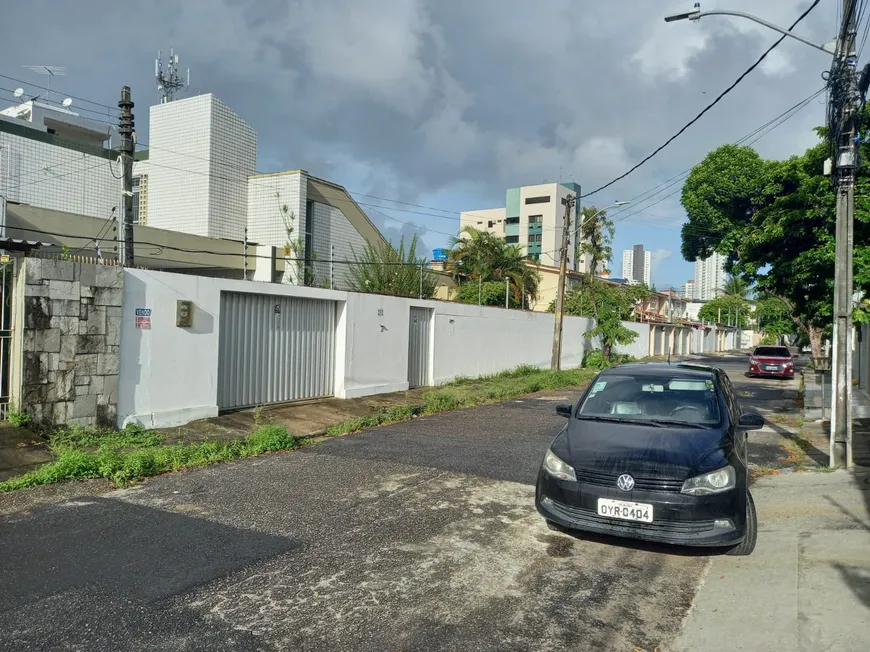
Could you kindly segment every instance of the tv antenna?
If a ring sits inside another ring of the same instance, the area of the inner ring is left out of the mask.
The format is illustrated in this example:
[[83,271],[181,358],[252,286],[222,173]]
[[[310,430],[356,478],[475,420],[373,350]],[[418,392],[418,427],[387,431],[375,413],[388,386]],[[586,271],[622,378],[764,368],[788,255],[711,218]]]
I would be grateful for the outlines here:
[[171,48],[166,72],[164,71],[161,51],[158,51],[158,56],[155,62],[155,76],[158,83],[158,90],[161,91],[161,104],[173,101],[175,93],[179,90],[190,87],[190,71],[187,69],[186,82],[178,73],[179,57]]
[[53,77],[66,75],[66,68],[64,67],[39,65],[25,65],[24,67],[36,74],[44,75],[48,77],[47,82],[47,92],[45,96],[45,100],[49,100],[51,95],[51,82]]

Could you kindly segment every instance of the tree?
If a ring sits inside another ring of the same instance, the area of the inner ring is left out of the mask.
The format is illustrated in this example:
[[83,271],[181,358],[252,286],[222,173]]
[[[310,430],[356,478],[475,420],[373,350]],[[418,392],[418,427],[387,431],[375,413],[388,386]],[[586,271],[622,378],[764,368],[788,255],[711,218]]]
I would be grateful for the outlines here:
[[[526,264],[526,257],[519,245],[509,244],[502,238],[492,233],[467,226],[462,231],[459,237],[453,239],[451,250],[448,254],[447,269],[461,288],[470,282],[474,287],[473,293],[469,289],[465,295],[461,289],[457,297],[467,297],[473,294],[473,300],[467,303],[477,303],[477,291],[478,282],[501,282],[503,292],[506,279],[515,305],[528,305],[537,298],[540,281],[540,276],[536,269]],[[499,305],[503,305],[503,297]]]
[[742,329],[748,329],[750,324],[751,305],[747,301],[738,296],[722,295],[704,304],[699,312],[699,319],[704,322],[736,325]]
[[605,211],[599,211],[594,205],[582,209],[578,218],[581,225],[579,233],[580,237],[575,253],[577,259],[587,254],[590,259],[590,275],[595,276],[604,270],[604,264],[613,257],[612,243],[615,232],[614,222],[608,218]]
[[[505,307],[505,282],[493,281],[482,282],[479,284],[473,281],[460,286],[458,291],[454,298],[458,302],[470,304]],[[514,294],[509,292],[508,299],[508,308],[521,308],[521,303],[516,298]]]
[[[639,301],[649,297],[649,290],[644,286],[620,285],[590,276],[584,275],[580,281],[566,294],[564,306],[566,315],[594,317],[596,323],[594,328],[585,334],[586,338],[591,339],[596,337],[600,339],[602,352],[606,361],[610,362],[615,345],[626,345],[631,343],[639,336],[636,332],[624,326],[623,322],[632,320],[635,307]],[[555,312],[555,302],[550,302],[549,312]]]
[[724,285],[718,290],[726,296],[742,299],[746,299],[749,295],[750,291],[750,285],[746,280],[738,276],[729,275]]
[[416,255],[417,235],[412,238],[406,254],[405,249],[404,236],[400,241],[398,249],[386,242],[376,245],[369,242],[359,257],[354,251],[355,262],[349,267],[348,278],[351,287],[354,291],[406,297],[421,297],[421,273],[422,275],[422,298],[433,298],[437,287],[437,279],[435,274],[425,268],[425,258],[418,259]]
[[767,336],[778,338],[782,336],[792,335],[796,333],[796,327],[792,319],[788,307],[778,298],[768,295],[763,295],[757,300],[755,313],[759,330]]

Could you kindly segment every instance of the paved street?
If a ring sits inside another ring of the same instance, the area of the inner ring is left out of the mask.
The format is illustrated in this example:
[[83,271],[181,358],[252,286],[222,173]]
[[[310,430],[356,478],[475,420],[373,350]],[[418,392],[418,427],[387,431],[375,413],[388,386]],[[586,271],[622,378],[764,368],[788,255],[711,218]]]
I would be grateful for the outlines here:
[[[0,517],[0,649],[17,650],[488,650],[653,650],[675,639],[711,557],[707,554],[609,539],[573,538],[549,532],[533,508],[534,479],[539,461],[561,421],[552,408],[570,394],[553,394],[427,418],[333,440],[296,452],[159,477],[130,489],[17,510]],[[746,406],[798,413],[793,400],[796,382],[744,379],[745,357],[723,360]],[[768,429],[751,444],[756,464],[776,462],[777,431]]]

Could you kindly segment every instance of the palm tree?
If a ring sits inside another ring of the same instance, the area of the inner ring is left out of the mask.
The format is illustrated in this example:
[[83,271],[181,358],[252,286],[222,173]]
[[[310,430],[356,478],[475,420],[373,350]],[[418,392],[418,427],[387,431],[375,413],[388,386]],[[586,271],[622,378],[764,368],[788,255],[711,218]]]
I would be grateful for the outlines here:
[[523,297],[532,301],[537,299],[540,276],[536,270],[526,264],[526,257],[519,245],[507,243],[504,239],[490,232],[478,230],[471,226],[465,226],[458,237],[454,237],[448,257],[447,269],[458,284],[470,281],[490,282],[507,280],[516,300],[520,302]]
[[397,249],[389,241],[378,244],[367,243],[360,257],[354,252],[355,261],[350,267],[347,274],[347,280],[353,291],[407,297],[415,297],[432,298],[435,294],[437,286],[437,278],[431,271],[425,268],[425,259],[418,259],[416,255],[418,240],[415,234],[406,252],[403,236]]
[[751,289],[749,283],[741,277],[737,276],[729,276],[722,288],[716,288],[721,293],[726,296],[744,300],[748,298]]

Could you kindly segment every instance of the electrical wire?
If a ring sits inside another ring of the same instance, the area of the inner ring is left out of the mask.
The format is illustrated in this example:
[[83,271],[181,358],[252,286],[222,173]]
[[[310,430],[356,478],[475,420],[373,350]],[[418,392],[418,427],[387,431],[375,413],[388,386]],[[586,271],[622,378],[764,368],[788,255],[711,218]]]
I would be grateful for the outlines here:
[[[580,196],[581,199],[598,193],[630,175],[658,154],[697,122],[726,96],[765,60],[765,58],[787,37],[783,34],[777,41],[766,50],[757,60],[714,100],[709,104],[696,116],[660,146],[624,173],[614,179],[590,192]],[[789,29],[791,32],[822,0],[814,0],[810,7],[802,13]]]
[[27,86],[36,88],[50,92],[55,92],[70,98],[107,109],[111,111],[119,112],[118,108],[114,107],[90,100],[72,95],[67,93],[63,93],[57,89],[52,89],[29,82],[28,82],[0,73],[0,78],[6,79]]

